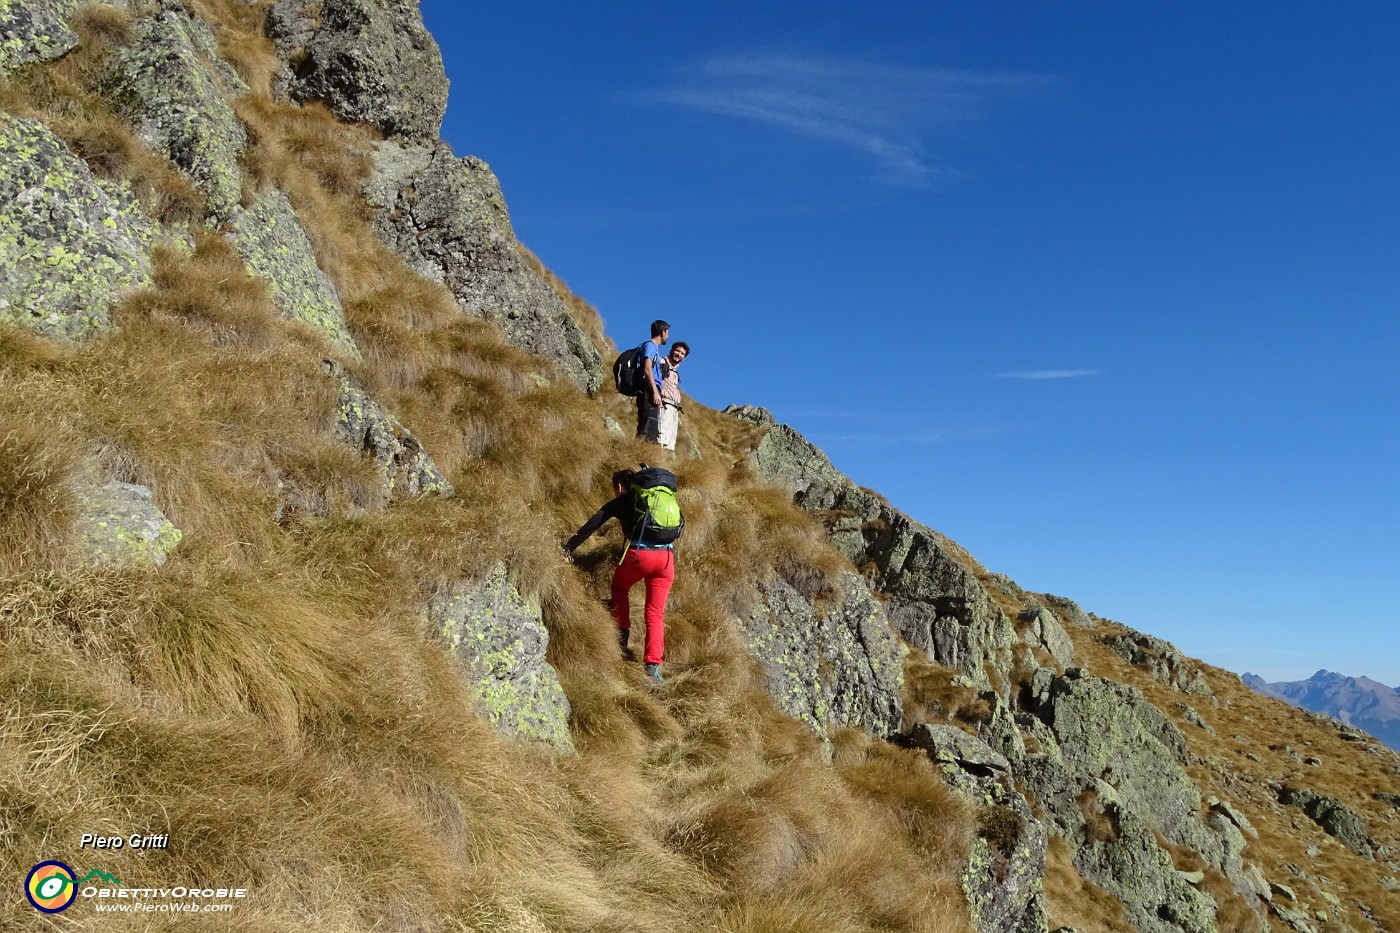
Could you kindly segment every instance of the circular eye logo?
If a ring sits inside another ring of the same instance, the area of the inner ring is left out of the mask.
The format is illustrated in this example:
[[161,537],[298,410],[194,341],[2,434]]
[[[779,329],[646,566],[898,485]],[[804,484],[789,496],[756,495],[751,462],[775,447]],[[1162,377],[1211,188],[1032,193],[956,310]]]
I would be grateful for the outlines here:
[[64,863],[57,861],[46,861],[33,866],[26,879],[25,893],[32,906],[41,912],[54,913],[60,912],[70,906],[77,896],[77,887],[73,870]]

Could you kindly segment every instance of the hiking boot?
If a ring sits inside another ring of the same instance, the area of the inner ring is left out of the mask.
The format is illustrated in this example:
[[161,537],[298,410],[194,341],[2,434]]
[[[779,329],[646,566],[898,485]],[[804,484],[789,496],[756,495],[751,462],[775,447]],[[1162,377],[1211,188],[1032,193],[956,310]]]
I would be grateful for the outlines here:
[[660,669],[661,665],[658,663],[646,663],[645,667],[647,676],[658,684],[662,682],[663,678]]
[[618,635],[619,646],[624,659],[631,661],[634,656],[628,645],[630,629],[625,629],[619,628]]

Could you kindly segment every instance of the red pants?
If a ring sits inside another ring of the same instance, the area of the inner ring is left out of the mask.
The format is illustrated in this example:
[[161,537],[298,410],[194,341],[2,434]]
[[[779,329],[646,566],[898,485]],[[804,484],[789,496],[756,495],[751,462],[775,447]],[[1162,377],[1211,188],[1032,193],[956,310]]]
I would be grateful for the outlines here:
[[611,609],[619,629],[630,630],[629,590],[640,580],[646,579],[645,620],[646,633],[644,663],[661,663],[664,652],[664,614],[666,601],[673,583],[675,571],[674,552],[669,549],[644,549],[630,548],[614,574],[611,590]]

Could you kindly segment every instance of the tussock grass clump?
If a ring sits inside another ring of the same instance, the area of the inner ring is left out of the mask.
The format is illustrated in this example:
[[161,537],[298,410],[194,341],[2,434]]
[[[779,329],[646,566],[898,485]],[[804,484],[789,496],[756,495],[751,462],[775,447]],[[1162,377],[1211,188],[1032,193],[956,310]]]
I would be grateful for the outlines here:
[[81,468],[72,455],[72,446],[53,442],[47,432],[32,424],[21,424],[0,433],[0,568],[27,569],[53,560],[66,541],[78,509],[74,486]]

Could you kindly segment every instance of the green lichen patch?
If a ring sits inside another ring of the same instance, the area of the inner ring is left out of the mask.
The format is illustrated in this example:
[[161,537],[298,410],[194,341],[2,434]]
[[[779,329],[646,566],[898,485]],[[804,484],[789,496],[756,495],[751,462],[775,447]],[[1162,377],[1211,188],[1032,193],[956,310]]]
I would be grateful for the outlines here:
[[287,317],[305,323],[320,333],[343,354],[358,360],[360,354],[347,329],[343,309],[330,281],[317,265],[312,245],[294,210],[282,191],[273,191],[264,195],[249,209],[237,208],[233,211],[232,242],[242,257],[250,274],[267,282]]
[[149,489],[140,485],[112,482],[104,485],[79,489],[77,497],[80,504],[77,531],[80,549],[92,561],[99,564],[163,564],[167,556],[180,542],[182,534],[153,503]]
[[[184,13],[166,10],[153,19],[141,21],[132,43],[117,56],[108,80],[110,93],[137,125],[138,134],[148,146],[162,153],[190,177],[204,195],[208,211],[218,219],[228,219],[240,203],[243,176],[238,162],[247,147],[247,134],[219,84],[228,69],[218,67],[209,57],[213,40]],[[240,81],[229,93],[244,89]]]
[[547,743],[567,752],[574,748],[568,730],[570,707],[554,669],[544,660],[548,637],[537,601],[523,597],[509,581],[505,567],[498,564],[483,579],[459,586],[433,599],[426,610],[429,624],[466,668],[474,695],[484,714],[502,734]]
[[126,187],[102,181],[55,135],[40,122],[0,114],[0,321],[33,329],[49,337],[87,338],[110,325],[109,308],[128,291],[151,284],[149,248],[156,231]]
[[78,0],[47,0],[38,4],[27,0],[0,0],[0,73],[28,64],[55,59],[75,47],[79,41],[77,34],[66,23],[67,17],[78,4]]

